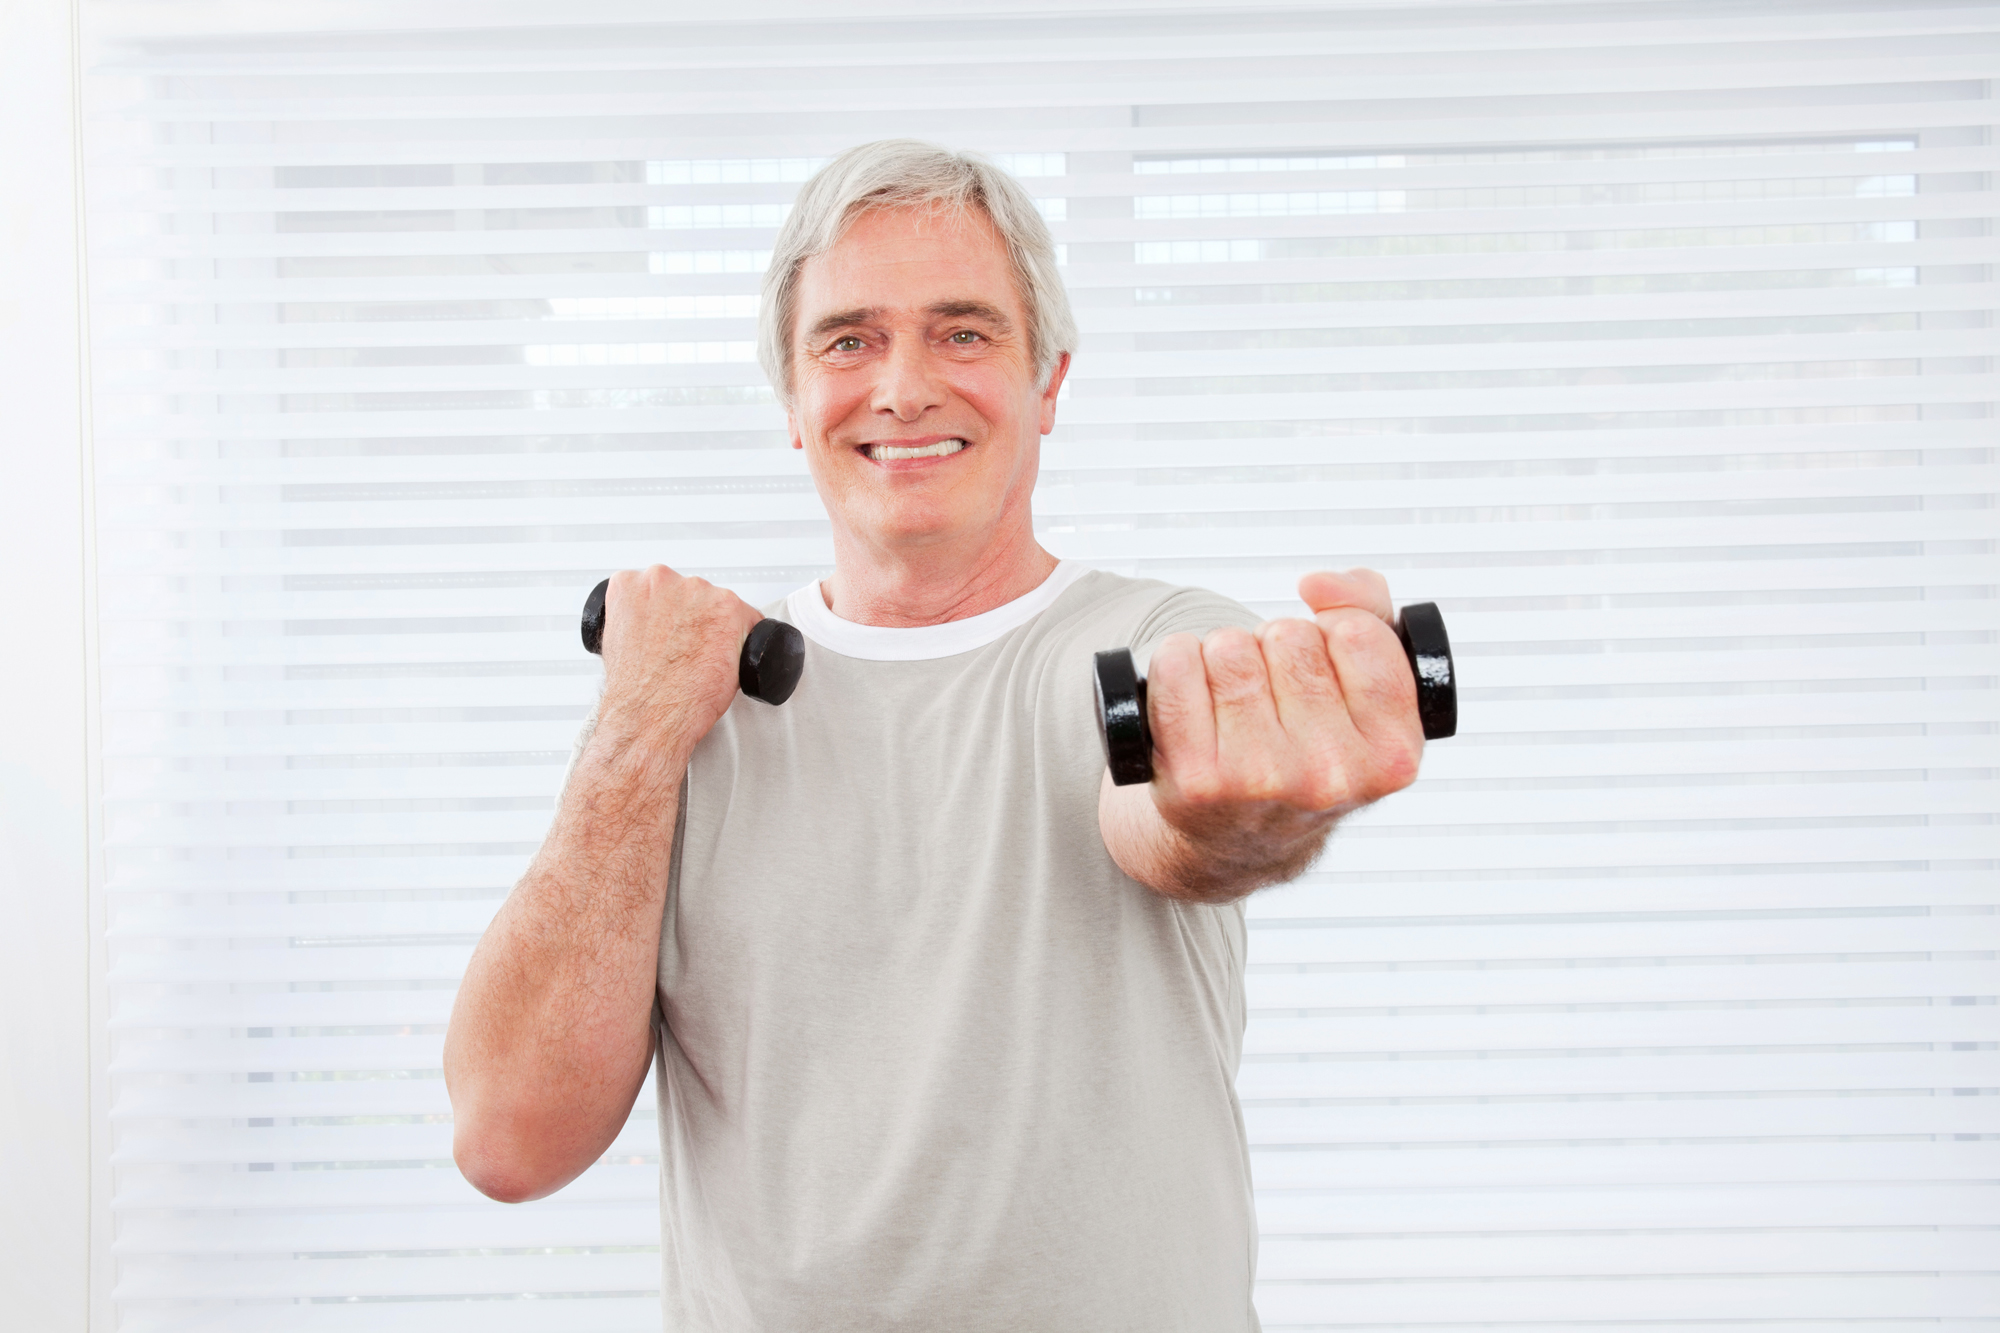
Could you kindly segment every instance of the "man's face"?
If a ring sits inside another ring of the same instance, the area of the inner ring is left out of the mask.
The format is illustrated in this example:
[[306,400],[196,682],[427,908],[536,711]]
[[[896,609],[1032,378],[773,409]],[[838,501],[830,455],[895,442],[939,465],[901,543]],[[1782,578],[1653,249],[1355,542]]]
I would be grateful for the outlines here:
[[1029,324],[1001,239],[983,215],[974,210],[957,219],[934,211],[891,208],[863,213],[834,247],[801,267],[793,342],[794,403],[788,415],[793,447],[805,449],[817,488],[837,529],[872,547],[913,553],[948,543],[961,547],[1002,542],[1026,523],[1039,460],[1039,437],[1053,429],[1056,398],[1067,358],[1045,388],[1037,388]]

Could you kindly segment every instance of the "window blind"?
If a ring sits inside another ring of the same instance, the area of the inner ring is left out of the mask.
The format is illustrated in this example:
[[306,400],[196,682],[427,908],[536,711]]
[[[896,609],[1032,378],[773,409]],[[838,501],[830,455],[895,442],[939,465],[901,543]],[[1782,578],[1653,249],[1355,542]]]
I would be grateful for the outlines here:
[[2000,881],[1996,872],[1995,96],[2000,6],[1946,2],[1120,7],[1091,12],[996,4],[955,19],[890,7],[698,22],[612,5],[263,7],[231,30],[203,6],[90,4],[89,184],[119,1327],[135,1331],[656,1329],[656,1133],[649,1090],[606,1159],[552,1200],[511,1209],[478,1198],[451,1167],[441,1032],[470,947],[538,842],[599,669],[575,642],[581,596],[606,571],[664,560],[766,602],[830,569],[827,523],[752,356],[757,278],[798,183],[852,142],[905,133],[990,152],[1023,177],[1053,224],[1084,337],[1036,495],[1041,540],[1064,557],[1216,590],[1284,615],[1302,570],[1366,564],[1447,611],[1463,678],[1461,736],[1431,749],[1418,786],[1347,822],[1312,873],[1250,899],[1249,1027],[1240,1079],[1263,1233],[1257,1300],[1266,1328],[1987,1328],[2000,1313]]

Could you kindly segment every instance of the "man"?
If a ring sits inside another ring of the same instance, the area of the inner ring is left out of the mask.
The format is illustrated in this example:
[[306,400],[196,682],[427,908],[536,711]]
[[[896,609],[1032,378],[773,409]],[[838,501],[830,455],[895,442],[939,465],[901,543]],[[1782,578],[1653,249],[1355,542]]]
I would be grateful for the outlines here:
[[[659,566],[610,580],[601,702],[572,765],[549,837],[473,955],[445,1044],[459,1166],[481,1191],[510,1202],[549,1194],[601,1156],[658,1059],[666,1321],[672,1330],[1251,1330],[1255,1243],[1245,1131],[1232,1088],[1243,1024],[1244,894],[1301,872],[1340,816],[1412,781],[1423,745],[1412,685],[1379,576],[1311,574],[1299,586],[1317,619],[1263,622],[1225,598],[1061,564],[1033,539],[1030,496],[1076,338],[1046,229],[1020,186],[986,163],[906,140],[854,148],[804,187],[766,278],[760,349],[833,525],[836,573],[771,609],[808,639],[803,683],[783,708],[736,697],[737,649],[760,614],[726,591]],[[1156,779],[1146,787],[1110,786],[1092,716],[1091,652],[1124,643],[1148,652]]]

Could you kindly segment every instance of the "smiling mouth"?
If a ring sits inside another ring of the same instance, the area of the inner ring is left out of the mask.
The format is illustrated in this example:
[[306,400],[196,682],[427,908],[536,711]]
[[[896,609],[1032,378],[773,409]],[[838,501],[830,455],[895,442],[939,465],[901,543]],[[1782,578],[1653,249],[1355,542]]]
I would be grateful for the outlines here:
[[969,446],[964,439],[950,438],[929,445],[918,447],[904,447],[880,443],[864,445],[861,451],[870,459],[876,461],[896,461],[900,460],[944,457],[959,452]]

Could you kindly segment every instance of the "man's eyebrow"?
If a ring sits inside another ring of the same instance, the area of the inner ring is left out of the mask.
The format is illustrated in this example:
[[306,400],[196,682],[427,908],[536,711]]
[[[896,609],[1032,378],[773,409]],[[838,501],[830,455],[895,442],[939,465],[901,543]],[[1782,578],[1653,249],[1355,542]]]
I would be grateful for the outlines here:
[[979,318],[1003,331],[1011,329],[1011,323],[1003,312],[990,304],[974,300],[950,300],[933,304],[927,308],[927,313],[935,317],[950,318]]
[[876,308],[856,308],[829,314],[818,319],[805,334],[807,340],[814,341],[839,328],[871,323],[877,319],[880,313]]
[[[969,299],[940,301],[926,308],[926,313],[934,318],[979,318],[1003,333],[1012,329],[1011,322],[1000,309],[987,303]],[[805,341],[815,342],[838,329],[874,323],[880,320],[883,311],[874,307],[857,308],[830,313],[816,320],[804,334]]]

